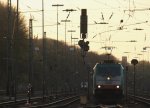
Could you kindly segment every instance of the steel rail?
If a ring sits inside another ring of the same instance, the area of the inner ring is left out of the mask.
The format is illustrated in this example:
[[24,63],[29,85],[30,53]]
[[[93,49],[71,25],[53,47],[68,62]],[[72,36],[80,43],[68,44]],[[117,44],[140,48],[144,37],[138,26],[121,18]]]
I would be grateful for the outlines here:
[[80,98],[78,97],[72,100],[69,100],[69,102],[64,103],[60,105],[52,106],[50,107],[53,108],[59,108],[66,107],[74,103],[75,102],[80,100]]
[[116,105],[105,105],[99,104],[101,105],[89,106],[85,107],[88,108],[123,108],[123,106],[118,104]]
[[[143,103],[147,105],[150,105],[150,98],[146,98],[139,96],[135,96],[135,100]],[[130,95],[132,94],[128,95],[132,98],[134,98],[134,95]]]
[[[29,108],[40,108],[52,106],[54,108],[58,107],[58,104],[69,100],[76,99],[65,104],[59,106],[63,106],[68,105],[80,99],[78,98],[77,100],[77,97],[80,97],[78,96],[71,96],[73,97],[68,97],[63,99],[52,102],[40,105],[29,106],[31,107]],[[57,104],[57,106],[53,106],[56,105]]]

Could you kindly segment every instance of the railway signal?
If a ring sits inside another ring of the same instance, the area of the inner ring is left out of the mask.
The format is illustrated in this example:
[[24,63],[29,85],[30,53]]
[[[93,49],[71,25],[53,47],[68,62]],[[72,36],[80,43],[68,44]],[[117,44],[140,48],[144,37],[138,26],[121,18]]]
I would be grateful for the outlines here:
[[137,63],[138,65],[138,60],[136,59],[132,59],[131,61],[131,65],[132,63],[134,66],[133,79],[134,89],[133,87],[134,92],[133,96],[134,95],[133,101],[134,99],[134,104],[135,102],[135,89],[136,85],[135,78],[136,75],[135,70],[135,66]]
[[88,46],[89,42],[90,41],[86,41],[84,47],[84,51],[88,51],[89,49],[89,44]]
[[87,38],[87,10],[86,9],[82,9],[81,11],[80,22],[80,35],[83,40],[79,40],[78,44],[81,48],[83,51],[88,51],[89,49],[89,44],[88,46],[89,42],[90,41],[86,41],[85,43],[84,39]]
[[89,49],[89,41],[84,42],[84,40],[79,40],[78,44],[81,48],[83,51],[88,51]]
[[84,45],[84,40],[79,40],[78,44],[81,48],[82,50]]
[[87,37],[87,22],[88,18],[87,17],[87,13],[86,9],[82,9],[81,11],[80,24],[80,34],[82,39],[88,38]]
[[137,63],[138,65],[138,60],[136,59],[132,59],[131,64],[133,64],[135,66]]

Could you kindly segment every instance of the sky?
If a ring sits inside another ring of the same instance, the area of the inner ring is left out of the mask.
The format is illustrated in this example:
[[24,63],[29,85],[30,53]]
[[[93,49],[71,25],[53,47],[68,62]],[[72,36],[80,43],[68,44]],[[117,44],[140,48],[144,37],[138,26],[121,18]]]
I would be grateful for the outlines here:
[[[134,58],[136,58],[139,60],[149,60],[149,52],[150,48],[146,48],[146,52],[142,52],[144,47],[149,47],[150,35],[150,0],[44,0],[44,21],[45,29],[44,29],[46,33],[48,38],[57,39],[57,8],[51,5],[56,4],[62,4],[65,6],[58,7],[58,21],[60,24],[58,27],[58,41],[65,41],[65,23],[60,20],[65,20],[69,13],[62,10],[69,9],[75,9],[76,11],[71,12],[68,18],[71,22],[67,22],[66,26],[67,30],[76,30],[72,33],[72,37],[80,39],[80,21],[81,9],[87,9],[88,21],[88,36],[86,40],[90,42],[89,47],[90,45],[90,51],[94,51],[100,54],[107,52],[110,52],[121,60],[121,56],[127,56],[129,61]],[[33,18],[33,32],[34,36],[42,37],[42,11],[41,13],[42,7],[42,0],[19,0],[19,10],[25,17],[26,23],[28,28],[30,18]],[[67,44],[70,45],[71,41],[71,33],[67,31]],[[113,47],[112,51],[103,48],[108,46]],[[13,6],[16,6],[17,0],[12,0]],[[99,23],[102,22],[106,22],[109,24],[96,24],[95,22]],[[2,2],[7,3],[7,0],[0,0]]]

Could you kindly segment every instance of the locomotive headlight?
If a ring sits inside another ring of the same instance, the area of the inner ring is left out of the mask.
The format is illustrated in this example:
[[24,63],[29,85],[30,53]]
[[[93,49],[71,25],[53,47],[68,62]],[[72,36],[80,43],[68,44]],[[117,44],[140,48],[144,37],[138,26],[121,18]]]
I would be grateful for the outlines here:
[[121,86],[117,85],[116,88],[119,89],[120,87]]
[[107,80],[110,80],[110,77],[107,77]]
[[99,85],[96,87],[101,88],[101,86]]

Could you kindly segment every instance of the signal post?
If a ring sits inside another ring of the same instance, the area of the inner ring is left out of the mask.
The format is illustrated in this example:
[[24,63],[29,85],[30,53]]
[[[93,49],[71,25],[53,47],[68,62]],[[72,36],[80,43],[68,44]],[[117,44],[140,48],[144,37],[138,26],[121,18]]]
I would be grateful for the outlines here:
[[[83,39],[78,41],[78,45],[80,46],[83,59],[85,65],[86,61],[85,63],[85,56],[87,52],[89,49],[89,41],[85,41],[85,39],[86,39],[88,34],[87,33],[87,29],[88,31],[87,27],[87,23],[88,19],[87,14],[87,10],[86,9],[82,9],[81,11],[80,22],[80,38]],[[88,77],[86,78],[88,78],[88,82],[87,93],[88,93],[87,97],[89,100],[89,81],[90,83],[89,78],[89,71],[87,68],[88,73]],[[82,98],[86,96],[84,95],[82,96],[81,96],[80,100],[84,99]],[[88,102],[83,103],[85,104]]]

